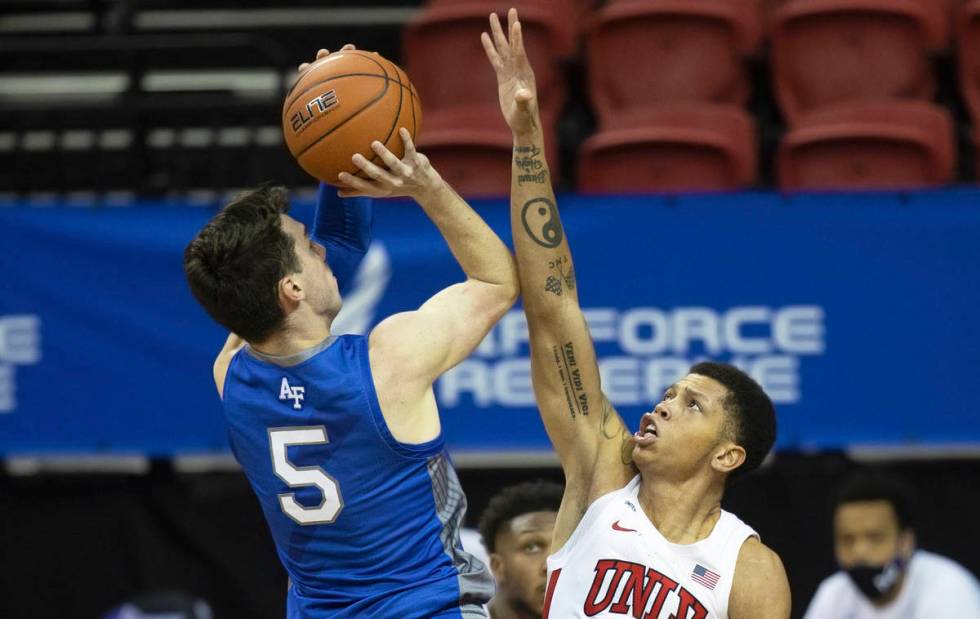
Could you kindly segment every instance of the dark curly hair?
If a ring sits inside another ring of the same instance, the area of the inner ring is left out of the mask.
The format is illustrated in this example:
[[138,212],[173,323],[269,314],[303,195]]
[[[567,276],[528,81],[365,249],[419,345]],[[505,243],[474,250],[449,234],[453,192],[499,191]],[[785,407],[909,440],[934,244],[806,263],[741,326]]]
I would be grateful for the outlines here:
[[490,554],[496,551],[496,537],[513,519],[523,514],[540,511],[559,511],[564,488],[559,484],[542,480],[535,480],[507,487],[492,498],[480,517],[478,527],[485,546]]
[[834,511],[844,504],[856,502],[877,501],[886,501],[891,505],[895,513],[900,529],[905,530],[914,527],[913,507],[914,503],[913,493],[910,487],[901,479],[876,468],[860,469],[846,477],[839,487],[834,497]]
[[725,386],[729,393],[722,404],[729,415],[728,430],[733,441],[745,449],[746,457],[742,465],[733,471],[729,477],[730,482],[758,468],[774,445],[776,434],[776,418],[774,405],[759,384],[743,371],[731,365],[713,362],[702,362],[693,366],[688,372],[712,378]]
[[277,283],[287,274],[301,272],[301,264],[295,252],[293,239],[283,231],[279,215],[290,210],[285,187],[268,185],[240,194],[209,221],[185,249],[183,266],[191,292],[212,318],[226,328],[250,342],[260,342],[272,335],[284,325],[285,314],[278,301]]

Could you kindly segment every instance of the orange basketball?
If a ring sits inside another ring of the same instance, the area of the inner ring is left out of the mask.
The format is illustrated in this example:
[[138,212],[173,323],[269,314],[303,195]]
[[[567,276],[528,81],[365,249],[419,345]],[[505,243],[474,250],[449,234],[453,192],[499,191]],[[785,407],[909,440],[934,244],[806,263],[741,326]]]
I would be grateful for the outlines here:
[[351,162],[352,155],[358,153],[382,167],[386,167],[370,146],[373,141],[379,141],[400,158],[404,155],[404,146],[397,129],[405,127],[415,140],[421,126],[421,105],[416,91],[401,68],[374,52],[349,50],[333,53],[315,61],[290,90],[285,99],[282,116],[283,131],[288,149],[305,171],[323,182],[338,185],[338,174],[344,171],[364,177],[364,173]]

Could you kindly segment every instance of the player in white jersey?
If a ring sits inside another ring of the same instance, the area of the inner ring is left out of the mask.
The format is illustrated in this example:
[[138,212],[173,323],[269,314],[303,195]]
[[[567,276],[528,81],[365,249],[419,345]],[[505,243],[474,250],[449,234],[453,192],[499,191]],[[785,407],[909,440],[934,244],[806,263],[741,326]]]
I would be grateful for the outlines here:
[[[526,56],[516,10],[510,9],[507,34],[495,14],[490,17],[490,33],[481,36],[488,59],[496,72],[501,109],[514,137],[511,201],[511,223],[531,341],[532,377],[537,404],[564,471],[567,483],[554,534],[544,617],[643,617],[649,619],[787,619],[790,611],[790,590],[781,560],[747,526],[719,506],[729,477],[758,467],[776,438],[774,409],[768,397],[752,379],[732,366],[712,363],[699,364],[665,392],[664,399],[642,418],[637,434],[631,434],[602,392],[594,347],[578,301],[573,264],[551,188],[533,72]],[[651,230],[652,244],[660,233],[692,235],[691,230]],[[671,288],[671,277],[664,277],[663,288]]]

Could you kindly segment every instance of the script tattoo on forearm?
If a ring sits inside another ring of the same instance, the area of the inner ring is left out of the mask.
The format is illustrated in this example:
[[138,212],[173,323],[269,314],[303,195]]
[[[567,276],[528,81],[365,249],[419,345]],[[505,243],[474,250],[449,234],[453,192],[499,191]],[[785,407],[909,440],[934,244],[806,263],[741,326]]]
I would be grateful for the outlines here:
[[567,257],[560,257],[555,260],[548,263],[549,269],[557,273],[557,275],[549,275],[546,280],[545,290],[558,296],[562,295],[564,289],[571,291],[575,291],[575,281],[574,268],[571,266],[570,261]]
[[551,249],[558,247],[563,239],[563,232],[555,204],[546,198],[533,198],[524,204],[521,214],[521,219],[526,232],[535,243],[543,247]]
[[531,146],[519,146],[514,148],[514,162],[520,171],[518,175],[518,185],[524,185],[525,183],[544,184],[548,179],[548,174],[544,167],[544,162],[540,159],[541,151],[535,144]]
[[577,414],[589,415],[589,406],[588,397],[585,392],[580,370],[577,364],[574,348],[570,341],[562,345],[554,345],[552,350],[568,408],[570,416],[574,419]]

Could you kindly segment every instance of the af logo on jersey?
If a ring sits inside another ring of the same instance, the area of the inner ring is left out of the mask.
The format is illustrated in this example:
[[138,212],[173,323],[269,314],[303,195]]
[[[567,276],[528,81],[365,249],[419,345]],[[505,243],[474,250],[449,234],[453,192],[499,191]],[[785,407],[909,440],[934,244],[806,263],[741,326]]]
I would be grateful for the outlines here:
[[279,398],[280,401],[293,400],[293,408],[296,410],[301,410],[302,406],[301,402],[305,399],[305,386],[291,386],[288,382],[287,378],[283,376],[281,384]]

